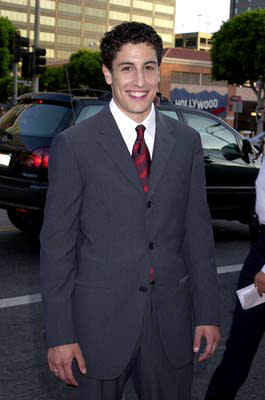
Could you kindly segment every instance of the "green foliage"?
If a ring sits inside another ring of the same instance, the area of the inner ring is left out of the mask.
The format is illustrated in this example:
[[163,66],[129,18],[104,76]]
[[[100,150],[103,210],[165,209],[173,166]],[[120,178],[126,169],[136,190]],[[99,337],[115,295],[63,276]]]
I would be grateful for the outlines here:
[[10,71],[12,70],[13,56],[13,49],[14,37],[16,29],[8,19],[3,17],[0,17],[0,78],[3,78],[8,76]]
[[71,55],[67,68],[69,74],[70,84],[72,88],[78,88],[84,86],[89,88],[98,89],[109,89],[105,81],[102,71],[102,61],[100,53],[98,51],[84,50],[79,50],[79,51]]
[[46,67],[46,69],[45,73],[40,76],[39,84],[40,90],[41,91],[50,91],[61,90],[67,88],[67,84],[66,75],[64,69],[61,67]]
[[4,78],[0,78],[0,102],[4,102],[3,103],[7,102],[8,98],[12,96],[12,88],[13,86],[11,77],[2,77]]
[[255,83],[258,80],[264,80],[265,76],[265,9],[257,9],[257,10],[245,12],[234,17],[223,24],[219,31],[213,35],[213,44],[211,52],[211,56],[213,65],[212,72],[213,78],[217,80],[226,80],[230,83],[237,84],[242,84],[248,81]]

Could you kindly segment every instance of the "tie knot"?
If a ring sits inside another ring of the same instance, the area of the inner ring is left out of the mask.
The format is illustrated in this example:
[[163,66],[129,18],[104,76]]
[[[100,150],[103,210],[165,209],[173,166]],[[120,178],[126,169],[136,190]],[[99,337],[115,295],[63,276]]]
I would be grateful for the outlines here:
[[142,139],[144,137],[145,127],[144,125],[138,125],[137,127],[136,125],[136,129],[135,127],[137,134],[137,139]]

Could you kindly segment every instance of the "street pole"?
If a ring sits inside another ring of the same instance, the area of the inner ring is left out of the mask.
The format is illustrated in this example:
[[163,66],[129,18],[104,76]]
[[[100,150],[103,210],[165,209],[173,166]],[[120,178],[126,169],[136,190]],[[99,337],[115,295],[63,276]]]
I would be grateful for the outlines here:
[[[34,36],[34,50],[39,47],[39,40],[40,22],[40,0],[35,0],[35,17]],[[37,93],[38,93],[39,89],[39,76],[35,75],[33,78],[32,85],[33,91]]]
[[18,67],[17,69],[18,64],[16,63],[14,63],[13,66],[13,105],[16,105],[17,103],[17,73]]

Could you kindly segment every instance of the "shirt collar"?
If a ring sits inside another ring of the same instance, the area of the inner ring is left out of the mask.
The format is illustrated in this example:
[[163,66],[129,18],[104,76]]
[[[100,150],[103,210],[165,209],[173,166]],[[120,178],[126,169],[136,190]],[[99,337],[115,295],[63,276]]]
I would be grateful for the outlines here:
[[122,134],[125,139],[133,134],[136,135],[136,131],[135,130],[136,126],[141,124],[145,126],[147,132],[151,137],[154,141],[155,135],[156,121],[155,108],[152,102],[151,110],[147,117],[140,123],[136,122],[130,118],[123,112],[120,109],[115,102],[113,98],[112,98],[109,105],[114,118]]

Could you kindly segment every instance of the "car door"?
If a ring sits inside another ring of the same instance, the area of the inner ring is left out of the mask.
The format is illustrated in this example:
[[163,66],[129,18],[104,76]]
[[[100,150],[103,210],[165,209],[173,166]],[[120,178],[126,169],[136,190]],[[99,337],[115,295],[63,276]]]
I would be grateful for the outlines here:
[[187,124],[197,130],[201,137],[204,155],[208,202],[213,218],[238,219],[247,222],[249,210],[254,208],[255,198],[255,180],[258,170],[254,163],[242,156],[242,139],[221,120],[202,113],[189,111],[183,111],[183,118]]

